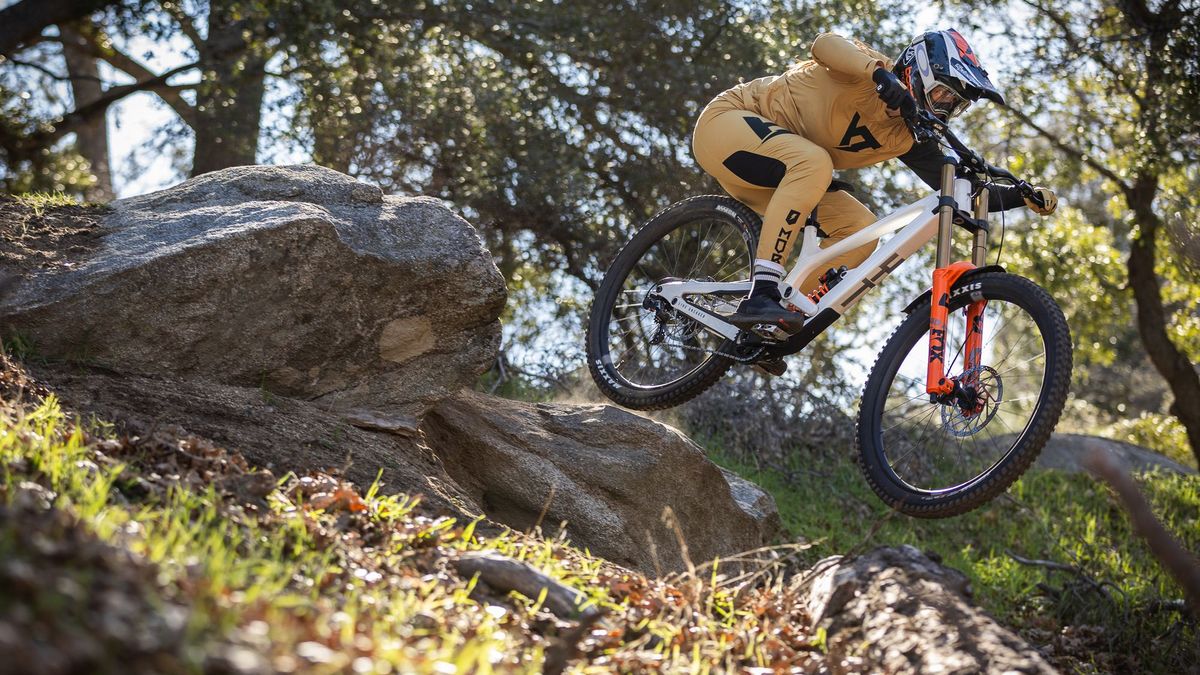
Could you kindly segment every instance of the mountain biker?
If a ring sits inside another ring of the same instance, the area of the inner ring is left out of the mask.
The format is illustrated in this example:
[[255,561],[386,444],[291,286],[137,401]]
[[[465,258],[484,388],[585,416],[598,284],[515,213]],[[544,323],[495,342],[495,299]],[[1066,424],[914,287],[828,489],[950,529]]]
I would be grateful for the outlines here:
[[[966,40],[954,29],[927,32],[915,38],[895,62],[862,43],[829,32],[818,36],[811,47],[812,59],[800,62],[781,75],[759,78],[736,86],[715,97],[700,114],[693,136],[693,151],[700,166],[731,195],[763,216],[750,293],[728,319],[734,324],[773,323],[795,333],[805,317],[782,307],[778,285],[786,271],[784,266],[808,214],[815,208],[825,247],[842,240],[877,220],[873,213],[831,179],[833,170],[859,168],[897,157],[931,187],[941,189],[942,153],[934,140],[916,144],[901,114],[916,105],[946,122],[980,98],[1004,102]],[[991,186],[989,210],[1007,210],[1024,204],[1043,217],[1055,211],[1057,200],[1053,190],[1035,187],[1045,206],[1023,198],[1015,188]],[[873,252],[878,242],[870,242],[830,261],[831,268],[858,266]],[[808,293],[819,284],[815,273],[801,283],[798,290]]]

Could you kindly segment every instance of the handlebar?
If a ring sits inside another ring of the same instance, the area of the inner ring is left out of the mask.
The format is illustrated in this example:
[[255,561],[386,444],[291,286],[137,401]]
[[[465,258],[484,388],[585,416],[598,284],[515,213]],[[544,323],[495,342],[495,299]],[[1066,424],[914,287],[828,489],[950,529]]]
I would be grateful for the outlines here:
[[916,143],[941,139],[960,156],[960,165],[989,177],[994,182],[996,178],[1009,183],[1018,189],[1020,195],[1040,207],[1045,205],[1044,199],[1029,183],[1018,178],[1009,171],[989,164],[977,153],[966,146],[953,132],[946,123],[930,113],[913,105],[910,112],[905,105],[901,110],[902,116],[913,135]]

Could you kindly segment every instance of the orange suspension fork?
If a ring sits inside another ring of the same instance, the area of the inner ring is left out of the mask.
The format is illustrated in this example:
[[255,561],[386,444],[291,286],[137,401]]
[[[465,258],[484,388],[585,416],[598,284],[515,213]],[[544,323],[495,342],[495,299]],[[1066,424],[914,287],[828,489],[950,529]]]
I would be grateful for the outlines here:
[[[976,230],[972,254],[972,262],[949,263],[953,222],[953,198],[955,179],[955,158],[947,157],[942,167],[942,199],[939,206],[939,225],[936,261],[932,284],[927,379],[927,393],[945,395],[955,391],[955,382],[946,377],[946,335],[951,287],[966,273],[985,263],[987,244],[987,228]],[[987,301],[977,300],[967,307],[967,332],[964,348],[963,373],[981,365],[983,337],[983,311]],[[974,215],[977,220],[986,221],[989,202],[987,187],[979,190],[974,203]],[[960,292],[968,292],[970,287],[964,287]]]
[[[965,262],[957,262],[949,266],[934,270],[930,323],[929,356],[927,375],[927,394],[950,394],[954,389],[954,382],[945,375],[945,345],[950,289],[963,274],[975,268],[973,264]],[[986,305],[986,300],[978,300],[971,303],[967,308],[966,321],[967,333],[964,348],[964,357],[962,372],[966,373],[981,365],[984,323],[983,311]]]
[[[927,378],[927,394],[947,394],[953,391],[953,382],[945,378],[945,345],[950,289],[961,275],[974,268],[973,264],[966,262],[957,262],[945,267],[935,269],[933,275],[931,314],[930,319],[929,352]],[[968,312],[968,324],[971,328],[966,347],[969,358],[972,354],[973,340],[976,359],[981,348],[982,340],[981,332],[977,334],[973,329],[977,321],[982,332],[982,302],[972,304]],[[977,319],[971,317],[972,313],[977,314]],[[980,305],[977,311],[974,305]]]

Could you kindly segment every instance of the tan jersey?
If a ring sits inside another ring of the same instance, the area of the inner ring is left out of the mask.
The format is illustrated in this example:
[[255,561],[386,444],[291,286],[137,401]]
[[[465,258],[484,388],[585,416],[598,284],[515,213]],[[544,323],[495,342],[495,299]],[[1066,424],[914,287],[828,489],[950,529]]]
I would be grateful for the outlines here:
[[909,151],[913,145],[913,138],[902,119],[888,116],[885,106],[876,93],[871,75],[878,66],[891,69],[892,61],[859,41],[851,41],[839,35],[828,33],[817,36],[811,47],[813,59],[799,63],[781,75],[764,77],[731,88],[716,97],[768,119],[808,139],[828,152],[836,169],[860,168],[897,157]]

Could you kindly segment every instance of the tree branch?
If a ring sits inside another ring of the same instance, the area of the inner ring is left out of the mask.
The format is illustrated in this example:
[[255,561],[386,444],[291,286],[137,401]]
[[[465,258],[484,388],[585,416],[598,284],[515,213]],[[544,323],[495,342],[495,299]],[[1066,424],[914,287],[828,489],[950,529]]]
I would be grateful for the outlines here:
[[[119,70],[131,76],[138,82],[147,82],[160,79],[160,84],[147,88],[153,91],[176,112],[187,126],[194,128],[196,117],[195,109],[180,93],[180,88],[164,84],[166,77],[161,77],[133,58],[115,49],[107,39],[97,31],[79,31],[84,38],[77,46]],[[186,68],[195,67],[199,64],[192,64]]]
[[20,59],[10,57],[6,60],[15,65],[27,67],[36,70],[57,81],[85,80],[93,80],[97,82],[101,82],[100,78],[83,76],[72,77],[72,76],[59,74],[42,65],[32,62],[25,61]]
[[200,35],[191,17],[187,15],[179,4],[168,0],[164,0],[159,3],[163,9],[180,27],[185,36],[191,40],[198,51],[204,46],[204,40]]
[[137,92],[153,90],[163,84],[166,80],[175,75],[197,67],[198,64],[187,64],[173,69],[147,80],[131,84],[112,87],[105,91],[104,95],[92,102],[65,115],[51,123],[51,129],[33,134],[19,144],[23,150],[31,150],[48,146],[64,136],[72,132],[80,125],[86,122],[94,115],[101,114],[111,105],[127,96]]
[[1065,154],[1085,164],[1115,183],[1126,193],[1132,187],[1113,171],[1079,149],[1065,143],[1055,134],[1034,122],[1032,118],[1015,108],[1007,105],[1003,107]]
[[8,55],[37,39],[43,30],[52,25],[70,22],[114,3],[116,0],[24,0],[0,10],[0,55]]

